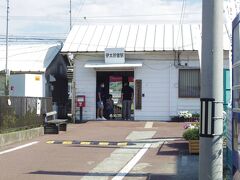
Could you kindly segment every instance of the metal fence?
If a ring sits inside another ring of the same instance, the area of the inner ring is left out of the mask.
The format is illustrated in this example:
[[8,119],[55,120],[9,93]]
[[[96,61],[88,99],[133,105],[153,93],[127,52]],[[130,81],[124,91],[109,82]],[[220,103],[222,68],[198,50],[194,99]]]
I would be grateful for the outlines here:
[[[43,114],[46,112],[52,111],[52,98],[48,98],[30,97],[12,97],[0,96],[0,133],[2,132],[9,131],[13,131],[20,128],[20,129],[24,129],[39,126],[43,124]],[[37,115],[37,103],[40,99],[41,103],[40,108],[40,114]]]

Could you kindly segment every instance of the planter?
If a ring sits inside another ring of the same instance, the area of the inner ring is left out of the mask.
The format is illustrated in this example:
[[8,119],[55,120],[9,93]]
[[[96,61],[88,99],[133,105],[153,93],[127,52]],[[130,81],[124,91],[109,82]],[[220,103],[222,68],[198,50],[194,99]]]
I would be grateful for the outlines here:
[[189,153],[192,154],[199,154],[199,140],[189,140]]

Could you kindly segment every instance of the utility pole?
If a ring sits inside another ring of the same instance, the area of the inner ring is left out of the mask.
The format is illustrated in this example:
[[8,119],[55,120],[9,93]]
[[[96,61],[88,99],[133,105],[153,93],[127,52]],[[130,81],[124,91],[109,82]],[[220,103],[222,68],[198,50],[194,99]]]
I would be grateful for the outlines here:
[[70,31],[72,27],[72,4],[71,0],[70,1],[70,8],[69,12],[70,18]]
[[223,140],[222,136],[223,130],[223,1],[219,0],[202,0],[202,50],[201,73],[201,111],[200,134],[199,178],[199,180],[223,180]]
[[8,32],[9,16],[9,0],[7,0],[7,12],[6,27],[6,55],[5,70],[5,95],[8,96],[9,96],[9,80],[10,72],[8,68]]

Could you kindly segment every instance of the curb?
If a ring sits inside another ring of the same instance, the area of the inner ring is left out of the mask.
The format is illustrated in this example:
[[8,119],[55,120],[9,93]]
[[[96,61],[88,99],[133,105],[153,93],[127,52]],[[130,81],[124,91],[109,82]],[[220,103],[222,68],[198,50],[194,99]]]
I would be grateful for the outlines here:
[[4,134],[0,134],[0,148],[4,146],[19,142],[32,139],[40,136],[44,135],[44,131],[43,127],[40,127],[36,128],[25,130],[13,132]]

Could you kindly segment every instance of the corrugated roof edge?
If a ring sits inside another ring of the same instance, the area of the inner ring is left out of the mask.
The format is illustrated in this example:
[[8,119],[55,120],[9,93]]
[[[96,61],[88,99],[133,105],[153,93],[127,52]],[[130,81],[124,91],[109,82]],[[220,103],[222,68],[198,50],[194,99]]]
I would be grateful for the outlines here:
[[[132,28],[131,38],[127,35],[122,37],[128,37],[122,41],[126,41],[124,49],[125,48],[126,52],[141,52],[164,51],[185,50],[197,51],[197,48],[199,43],[199,39],[201,35],[201,24],[184,24],[180,26],[178,24],[106,24],[113,29],[120,29],[124,26],[129,28],[128,34]],[[75,25],[72,30],[69,34],[67,38],[61,51],[61,53],[91,53],[104,52],[104,48],[109,48],[107,43],[102,39],[102,35],[105,28],[100,31],[96,31],[86,32],[82,35],[79,30],[81,27],[85,27],[96,26],[96,28],[100,26],[99,24],[92,24],[90,25],[86,25],[78,26],[80,25]],[[149,25],[153,28],[155,28],[155,34],[150,34],[155,37],[153,42],[152,40],[152,36],[148,44],[155,43],[156,33],[161,36],[165,39],[163,47],[155,47],[155,45],[151,46],[151,51],[148,46],[146,49],[146,41],[149,40],[146,35]],[[117,47],[118,40],[121,35],[121,31],[114,31],[120,33],[114,34],[111,33],[107,36],[104,37],[108,39],[107,42],[111,41],[111,47]],[[167,35],[161,32],[156,32],[156,27],[160,27],[158,29],[165,28],[166,25],[170,27],[170,31]],[[133,29],[132,26],[141,26],[146,29],[140,33],[138,32],[138,28]],[[179,27],[188,26],[190,27],[190,32],[184,31]],[[129,39],[132,39],[134,47],[126,45]],[[178,39],[182,39],[182,43],[180,45],[176,42]],[[145,37],[144,43],[142,40],[138,41],[141,36]],[[226,46],[225,45],[224,50],[229,50],[230,47]],[[92,37],[95,36],[94,42],[92,42]],[[80,50],[80,47],[84,47],[85,50]],[[190,33],[191,37],[191,42],[189,37],[189,33]],[[174,42],[169,44],[170,40]],[[227,42],[223,44],[228,44],[231,42]],[[177,38],[181,35],[182,37]],[[101,25],[101,27],[106,25]],[[224,32],[224,37],[226,36]]]

